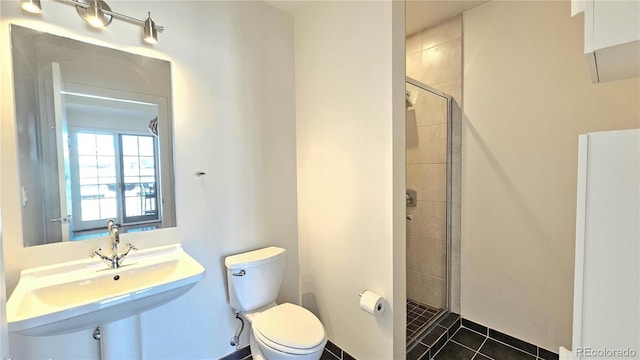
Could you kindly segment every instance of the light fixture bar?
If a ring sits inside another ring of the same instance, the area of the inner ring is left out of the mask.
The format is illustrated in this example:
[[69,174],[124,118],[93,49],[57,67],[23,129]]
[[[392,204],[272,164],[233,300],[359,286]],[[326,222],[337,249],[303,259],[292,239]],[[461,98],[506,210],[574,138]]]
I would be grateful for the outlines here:
[[[144,26],[145,24],[145,20],[141,20],[127,15],[112,11],[104,9],[102,9],[103,13],[116,17],[122,20],[128,21],[136,24]],[[88,9],[90,5],[77,0],[57,0],[57,1],[69,3],[74,5],[80,7]],[[160,32],[164,31],[164,27],[154,24],[154,28]]]
[[[142,25],[144,25],[146,20],[142,20],[135,18],[119,13],[111,11],[106,10],[105,9],[103,13],[108,14],[121,19]],[[154,28],[159,31],[163,31],[165,27],[157,25],[154,24]]]

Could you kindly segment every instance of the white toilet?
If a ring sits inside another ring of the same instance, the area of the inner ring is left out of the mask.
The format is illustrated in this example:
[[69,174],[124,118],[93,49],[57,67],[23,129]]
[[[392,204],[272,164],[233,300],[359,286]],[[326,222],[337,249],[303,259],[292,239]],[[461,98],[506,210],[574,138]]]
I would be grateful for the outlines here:
[[226,257],[225,262],[227,272],[229,299],[231,307],[240,313],[251,324],[250,347],[253,359],[260,360],[282,360],[287,359],[318,360],[322,355],[327,339],[323,325],[313,313],[297,305],[286,303],[279,305],[275,302],[280,288],[285,262],[285,249],[277,247],[269,247],[257,250]]

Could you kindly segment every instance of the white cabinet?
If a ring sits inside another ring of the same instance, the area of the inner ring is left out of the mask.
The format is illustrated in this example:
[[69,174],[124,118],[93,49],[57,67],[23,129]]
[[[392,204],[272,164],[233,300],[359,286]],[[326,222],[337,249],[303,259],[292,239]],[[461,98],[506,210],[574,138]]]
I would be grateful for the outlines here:
[[585,53],[593,82],[604,82],[640,76],[640,0],[572,0],[571,10],[573,17],[582,11],[584,13]]
[[[640,354],[640,160],[640,129],[592,133],[580,136],[579,145],[575,264],[573,331],[573,359],[592,358],[622,358],[637,359]],[[587,353],[587,351],[604,351],[607,349],[626,353]]]

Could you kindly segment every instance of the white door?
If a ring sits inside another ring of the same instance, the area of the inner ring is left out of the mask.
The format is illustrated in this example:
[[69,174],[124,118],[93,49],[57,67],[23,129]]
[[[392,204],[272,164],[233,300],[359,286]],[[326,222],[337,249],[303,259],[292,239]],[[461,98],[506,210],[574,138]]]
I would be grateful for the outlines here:
[[119,156],[118,158],[117,134],[99,129],[79,129],[72,127],[70,131],[71,150],[70,154],[71,162],[71,180],[72,204],[74,216],[72,220],[73,228],[77,237],[79,232],[87,230],[106,229],[106,224],[109,219],[114,220],[116,224],[122,225],[122,219],[119,211],[121,191],[118,180]]
[[59,223],[61,227],[62,237],[62,241],[69,241],[70,235],[70,221],[71,217],[70,194],[69,146],[68,141],[68,135],[66,111],[66,107],[64,99],[64,83],[59,63],[52,63],[53,85],[54,111],[56,130],[57,158],[59,185],[59,190],[60,218],[53,218],[48,221]]

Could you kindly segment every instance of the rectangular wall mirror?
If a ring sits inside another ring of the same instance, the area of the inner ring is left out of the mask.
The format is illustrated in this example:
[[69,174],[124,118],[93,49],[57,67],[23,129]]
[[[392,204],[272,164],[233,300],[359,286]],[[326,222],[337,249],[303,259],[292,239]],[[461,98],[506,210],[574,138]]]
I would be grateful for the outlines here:
[[106,223],[111,218],[120,226],[121,232],[145,231],[176,226],[174,179],[171,88],[171,70],[169,62],[90,44],[33,30],[15,25],[11,25],[17,140],[21,205],[24,246],[29,246],[107,236]]

